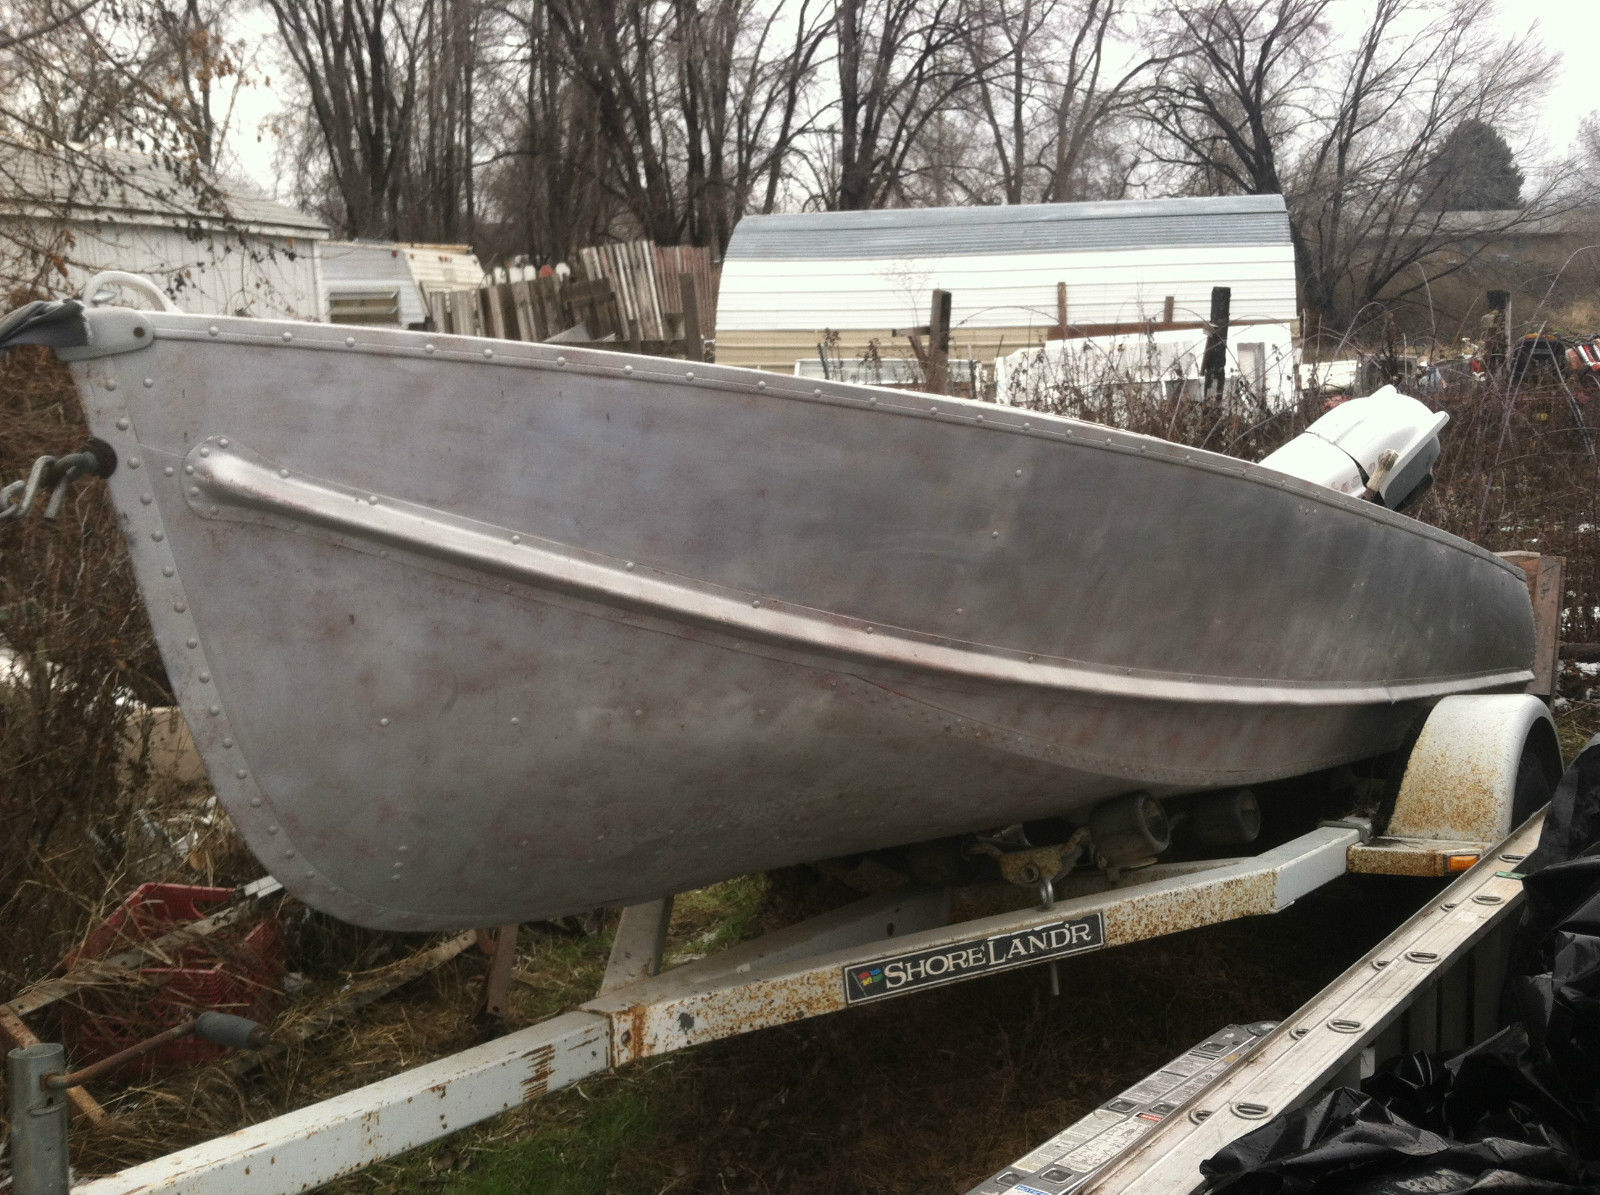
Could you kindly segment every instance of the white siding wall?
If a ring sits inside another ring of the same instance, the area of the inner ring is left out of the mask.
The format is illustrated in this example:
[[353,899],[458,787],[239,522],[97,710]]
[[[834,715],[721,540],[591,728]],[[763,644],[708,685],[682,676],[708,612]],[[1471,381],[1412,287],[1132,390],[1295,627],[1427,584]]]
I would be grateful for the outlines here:
[[1174,296],[1177,320],[1207,319],[1212,286],[1232,287],[1232,318],[1292,321],[1296,318],[1296,281],[1291,247],[1262,245],[950,256],[891,259],[829,259],[797,261],[730,258],[722,267],[717,318],[718,332],[877,329],[926,323],[931,289],[944,288],[952,293],[952,324],[954,328],[1051,327],[1057,323],[1057,283],[1067,283],[1069,321],[1080,325],[1160,319],[1165,296]]
[[[302,236],[235,235],[203,233],[194,241],[181,229],[144,224],[124,225],[74,220],[70,225],[73,243],[67,251],[67,274],[54,273],[47,283],[61,295],[77,295],[92,274],[109,268],[147,275],[166,289],[173,280],[181,277],[183,285],[175,289],[174,300],[182,310],[198,313],[317,319],[321,312],[317,240]],[[33,272],[12,262],[0,261],[0,276],[27,277]],[[6,238],[0,238],[0,254],[12,243]]]
[[471,249],[449,246],[415,245],[404,248],[412,276],[425,294],[438,290],[477,289],[484,281],[484,270]]

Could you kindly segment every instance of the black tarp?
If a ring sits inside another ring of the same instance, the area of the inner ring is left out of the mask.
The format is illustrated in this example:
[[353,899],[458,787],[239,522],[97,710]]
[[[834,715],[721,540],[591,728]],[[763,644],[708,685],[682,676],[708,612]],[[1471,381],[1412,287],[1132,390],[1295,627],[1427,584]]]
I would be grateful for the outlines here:
[[55,301],[32,301],[0,318],[0,351],[22,344],[39,344],[55,347],[79,347],[88,344],[87,324],[83,318],[83,306],[77,299]]
[[1394,1059],[1355,1090],[1343,1087],[1242,1137],[1202,1164],[1214,1195],[1397,1195],[1427,1192],[1600,1192],[1600,739],[1597,735],[1562,777],[1547,814],[1537,849],[1521,864],[1527,901],[1513,948],[1500,1032],[1454,1056],[1412,1055]]

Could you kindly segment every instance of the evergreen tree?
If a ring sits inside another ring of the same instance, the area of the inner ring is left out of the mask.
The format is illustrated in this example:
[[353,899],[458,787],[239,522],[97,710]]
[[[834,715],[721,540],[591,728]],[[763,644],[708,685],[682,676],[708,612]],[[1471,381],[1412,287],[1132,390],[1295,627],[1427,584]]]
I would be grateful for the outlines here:
[[1482,121],[1471,119],[1461,122],[1447,137],[1427,169],[1424,207],[1443,210],[1510,210],[1522,207],[1521,189],[1524,178],[1506,141],[1492,126]]

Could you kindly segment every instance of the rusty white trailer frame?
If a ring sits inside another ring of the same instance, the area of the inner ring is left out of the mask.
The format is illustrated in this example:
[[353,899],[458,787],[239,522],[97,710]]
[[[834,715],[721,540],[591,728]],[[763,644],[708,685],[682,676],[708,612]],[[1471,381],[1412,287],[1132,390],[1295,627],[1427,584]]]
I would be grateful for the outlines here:
[[[1282,908],[1346,871],[1347,857],[1368,840],[1364,825],[1329,824],[1262,855],[1197,870],[1190,864],[1151,869],[1138,884],[950,926],[947,891],[874,898],[658,976],[649,976],[669,910],[668,901],[633,907],[624,915],[600,997],[582,1008],[377,1083],[73,1188],[76,1195],[210,1195],[255,1195],[306,1190],[444,1136],[629,1060],[853,1006],[846,974],[868,960],[971,951],[975,944],[1067,925],[1097,924],[1095,949]],[[1492,1030],[1511,930],[1523,896],[1514,868],[1536,843],[1543,815],[1528,822],[1261,1042],[1242,1062],[1170,1114],[1091,1179],[1058,1185],[1074,1192],[1192,1192],[1204,1186],[1197,1165],[1234,1138],[1335,1083],[1351,1083],[1396,1052],[1460,1046]],[[1058,1186],[1029,1173],[1017,1179],[1052,1194]],[[940,980],[954,982],[1008,968],[989,967]],[[1001,1172],[978,1189],[1010,1189]]]
[[[266,1195],[305,1190],[423,1144],[625,1062],[944,984],[1245,916],[1275,912],[1345,872],[1350,849],[1369,837],[1365,823],[1328,824],[1250,859],[1148,868],[1127,886],[1069,896],[1052,904],[950,925],[948,890],[876,897],[654,976],[668,909],[663,901],[626,910],[600,995],[582,1008],[374,1084],[73,1188],[80,1195],[212,1195]],[[850,976],[896,964],[913,977],[889,991],[864,988]]]

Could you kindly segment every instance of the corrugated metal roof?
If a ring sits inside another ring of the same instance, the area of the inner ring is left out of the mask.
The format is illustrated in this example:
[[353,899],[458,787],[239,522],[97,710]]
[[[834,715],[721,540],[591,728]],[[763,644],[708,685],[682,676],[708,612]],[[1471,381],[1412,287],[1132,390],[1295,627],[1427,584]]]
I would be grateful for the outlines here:
[[116,217],[193,221],[206,225],[234,224],[248,230],[288,231],[314,237],[328,234],[325,222],[264,196],[246,183],[210,180],[186,162],[166,163],[152,155],[116,149],[29,149],[7,144],[0,166],[0,210],[20,214],[85,219]]
[[735,228],[724,260],[815,260],[845,258],[907,258],[981,254],[1237,245],[1289,245],[1289,221],[1282,196],[1264,195],[1004,206],[831,212],[744,217]]

